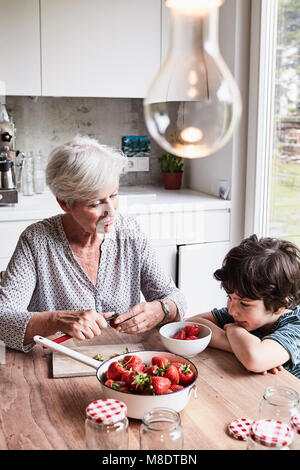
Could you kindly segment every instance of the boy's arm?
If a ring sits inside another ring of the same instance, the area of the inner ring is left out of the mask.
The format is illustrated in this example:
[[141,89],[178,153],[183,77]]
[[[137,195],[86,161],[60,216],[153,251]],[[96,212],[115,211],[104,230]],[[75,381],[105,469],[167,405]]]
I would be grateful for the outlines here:
[[200,323],[209,327],[212,331],[212,336],[210,341],[209,346],[214,348],[224,350],[229,352],[233,352],[230,344],[227,338],[225,331],[217,325],[215,318],[211,312],[206,312],[208,313],[199,314],[192,317],[185,318],[185,321],[191,322],[195,322]]
[[233,352],[247,370],[254,372],[260,373],[277,368],[286,363],[290,358],[288,351],[279,343],[277,341],[270,339],[262,340],[235,323],[224,325],[224,330]]

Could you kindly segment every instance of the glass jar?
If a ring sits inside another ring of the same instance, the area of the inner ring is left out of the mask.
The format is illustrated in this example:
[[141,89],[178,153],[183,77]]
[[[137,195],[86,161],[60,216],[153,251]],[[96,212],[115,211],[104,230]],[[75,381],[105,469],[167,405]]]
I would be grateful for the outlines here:
[[43,166],[43,161],[41,153],[40,152],[34,155],[34,171],[33,176],[34,174],[34,190],[36,194],[41,194],[44,192],[45,186],[45,172]]
[[181,426],[181,421],[179,413],[169,408],[154,408],[146,413],[145,412],[140,429],[140,450],[183,450],[183,430]]
[[[287,387],[271,387],[265,389],[259,408],[259,419],[253,423],[250,429],[250,436],[248,442],[248,448],[258,450],[274,450],[290,448],[294,437],[294,434],[291,423],[291,417],[298,412],[299,400],[299,394],[294,390]],[[265,441],[262,436],[267,437]]]
[[128,450],[128,429],[127,408],[126,404],[118,400],[112,399],[102,399],[90,403],[86,409],[85,432],[86,448],[92,450]]
[[293,439],[293,434],[292,427],[284,422],[279,420],[273,419],[263,419],[256,421],[254,421],[250,427],[247,449],[250,450],[290,450],[290,445]]
[[22,168],[22,179],[21,186],[23,195],[28,196],[30,196],[34,194],[33,178],[33,160],[31,155],[24,157]]
[[291,417],[298,412],[299,402],[299,397],[298,393],[294,390],[290,388],[284,387],[269,387],[265,389],[260,405],[259,412],[259,419],[273,419],[282,421],[286,423],[290,426]]

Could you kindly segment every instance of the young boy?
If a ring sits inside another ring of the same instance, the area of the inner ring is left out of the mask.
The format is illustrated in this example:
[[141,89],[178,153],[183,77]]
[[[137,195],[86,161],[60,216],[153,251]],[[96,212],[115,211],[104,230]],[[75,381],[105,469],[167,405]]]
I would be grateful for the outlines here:
[[222,267],[214,273],[214,277],[220,281],[228,296],[227,307],[185,319],[189,321],[195,321],[208,325],[212,330],[211,347],[233,352],[246,369],[250,371],[264,374],[268,372],[277,373],[283,367],[300,379],[300,251],[295,245],[287,241],[269,238],[263,238],[259,239],[254,235],[242,241],[240,245],[231,249],[224,259]]

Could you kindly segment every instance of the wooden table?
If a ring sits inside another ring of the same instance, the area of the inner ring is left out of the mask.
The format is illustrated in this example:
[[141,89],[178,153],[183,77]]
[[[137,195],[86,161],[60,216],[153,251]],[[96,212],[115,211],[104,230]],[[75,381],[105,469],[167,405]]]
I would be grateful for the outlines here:
[[[51,352],[38,345],[28,354],[10,350],[6,350],[6,363],[0,365],[0,450],[43,449],[85,449],[84,434],[85,408],[91,401],[101,398],[101,387],[95,376],[70,378],[51,378]],[[199,376],[197,383],[197,399],[191,398],[189,403],[181,413],[185,441],[184,450],[195,450],[246,449],[246,444],[227,435],[227,425],[236,418],[241,417],[255,418],[264,389],[268,386],[288,386],[300,392],[300,380],[284,370],[277,375],[269,374],[265,376],[247,372],[233,354],[209,348],[190,360],[198,367]],[[129,336],[110,329],[100,336],[83,344],[104,344],[134,342],[144,342],[148,349],[163,350],[156,330],[143,335]],[[139,433],[140,421],[130,419],[129,434],[129,449],[134,450],[139,449]],[[64,345],[72,347],[83,345],[79,342],[70,340]]]

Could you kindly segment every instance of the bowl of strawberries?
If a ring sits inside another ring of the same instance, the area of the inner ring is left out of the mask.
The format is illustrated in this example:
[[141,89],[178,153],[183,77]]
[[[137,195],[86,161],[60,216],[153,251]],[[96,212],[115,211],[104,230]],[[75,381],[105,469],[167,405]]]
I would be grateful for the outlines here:
[[168,323],[160,328],[160,338],[163,344],[168,351],[181,355],[187,358],[195,356],[204,350],[208,345],[211,339],[212,332],[210,328],[199,323],[183,321],[184,322],[176,322]]
[[167,407],[179,412],[186,406],[193,391],[196,397],[196,387],[195,383],[198,376],[198,372],[196,366],[191,362],[180,356],[164,351],[139,351],[113,357],[101,364],[97,372],[97,377],[102,386],[103,398],[113,398],[124,402],[127,406],[127,413],[128,417],[142,420],[144,413],[155,407]]

